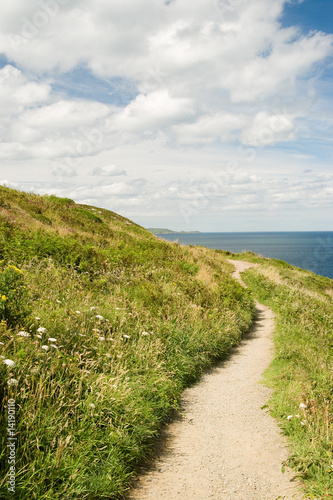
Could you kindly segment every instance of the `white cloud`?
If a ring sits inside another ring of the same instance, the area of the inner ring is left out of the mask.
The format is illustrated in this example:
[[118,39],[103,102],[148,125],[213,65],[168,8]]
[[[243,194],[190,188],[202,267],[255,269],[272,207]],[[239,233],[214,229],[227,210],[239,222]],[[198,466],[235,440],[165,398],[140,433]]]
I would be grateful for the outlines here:
[[94,199],[107,198],[110,196],[124,196],[133,195],[135,192],[134,188],[129,184],[124,182],[119,183],[114,183],[100,186],[88,187],[81,187],[77,188],[69,193],[69,197],[80,200],[84,198],[92,198]]
[[138,95],[135,100],[130,103],[124,110],[115,115],[113,122],[113,127],[117,130],[121,130],[129,132],[156,132],[171,126],[180,122],[185,122],[192,118],[194,114],[193,106],[191,100],[186,98],[172,98],[167,90],[160,90],[151,93],[146,96],[142,94]]
[[27,111],[20,116],[20,122],[24,125],[42,129],[52,129],[57,130],[66,129],[75,129],[78,127],[93,126],[97,120],[107,116],[111,112],[108,106],[95,102],[73,101],[68,101],[60,100],[48,106],[41,107]]
[[125,170],[121,167],[116,165],[107,165],[109,166],[96,167],[91,173],[91,175],[96,176],[115,176],[126,175],[126,174]]
[[[77,128],[93,127],[96,120],[109,116],[110,130],[137,135],[139,140],[146,134],[158,134],[163,130],[168,136],[184,145],[206,144],[218,139],[224,142],[240,137],[246,144],[257,145],[258,128],[264,128],[262,106],[273,116],[268,99],[296,95],[299,85],[298,80],[332,52],[332,36],[319,33],[303,36],[294,28],[282,29],[278,21],[285,2],[281,0],[240,0],[231,4],[202,0],[174,2],[168,5],[158,2],[152,7],[148,0],[101,2],[52,0],[43,2],[31,0],[23,4],[17,1],[5,6],[2,13],[0,40],[0,50],[24,69],[43,75],[48,71],[66,71],[85,64],[95,75],[107,78],[117,77],[133,79],[137,83],[140,94],[121,111],[98,103],[70,101],[53,97],[55,101],[39,108],[36,103],[48,102],[50,85],[26,81],[20,71],[10,66],[2,72],[11,74],[8,86],[1,80],[0,94],[4,94],[3,103],[14,79],[18,90],[14,94],[21,116],[10,125],[7,141],[17,138],[21,141],[33,142],[52,131],[51,141],[71,131],[77,133]],[[291,122],[282,132],[275,133],[270,143],[295,139]],[[21,39],[20,47],[13,45],[13,33]],[[244,103],[242,110],[236,108],[235,103]],[[24,105],[29,105],[33,108],[23,113]]]
[[78,174],[77,173],[74,168],[63,167],[62,165],[56,164],[55,164],[53,168],[52,176],[53,175],[56,177],[74,177]]
[[[317,33],[294,40],[294,34],[291,30],[287,39],[283,35],[285,30],[281,32],[276,31],[271,38],[272,52],[266,57],[262,57],[258,53],[247,59],[240,58],[229,70],[221,85],[229,91],[232,102],[241,102],[252,101],[272,96],[277,93],[286,94],[295,91],[297,79],[313,69],[314,64],[328,56],[332,53],[332,36]],[[265,42],[261,50],[265,50]]]
[[[87,0],[60,5],[60,0],[52,0],[59,7],[54,15],[48,15],[38,1],[29,2],[15,2],[11,8],[6,7],[2,13],[2,34],[0,38],[0,49],[11,59],[23,67],[42,73],[52,69],[65,71],[80,64],[85,64],[97,75],[105,77],[121,76],[135,79],[144,90],[146,83],[155,84],[156,88],[171,87],[178,90],[180,97],[202,94],[204,90],[215,88],[228,90],[233,101],[252,101],[256,98],[271,95],[283,86],[294,86],[297,77],[310,69],[312,64],[327,56],[331,52],[332,37],[319,33],[303,37],[293,28],[281,29],[278,20],[285,2],[281,0],[238,1],[231,17],[222,12],[219,17],[216,2],[204,0],[175,2],[167,6],[161,1],[153,4],[147,0],[107,1],[91,2]],[[6,26],[10,26],[23,41],[20,47],[14,47]],[[37,16],[34,23],[34,17],[39,11],[44,12],[45,26],[38,28]],[[29,21],[37,33],[29,38],[26,32]]]
[[0,69],[0,116],[2,119],[9,118],[13,115],[23,112],[28,107],[33,106],[45,102],[49,99],[51,89],[48,84],[41,83],[30,81],[23,75],[21,71],[11,65],[7,65]]
[[[282,175],[304,171],[304,161],[314,172],[330,168],[332,110],[319,93],[329,95],[330,88],[320,85],[320,70],[332,53],[333,35],[321,33],[302,34],[295,26],[283,30],[280,19],[287,0],[237,0],[230,2],[215,0],[176,0],[167,4],[161,0],[98,0],[12,0],[1,5],[0,34],[0,52],[12,62],[0,70],[0,154],[3,177],[15,180],[32,176],[33,164],[40,173],[33,179],[45,181],[44,188],[52,191],[52,184],[78,200],[89,200],[126,210],[132,206],[134,216],[171,213],[179,201],[187,202],[206,185],[205,176],[209,170],[221,170],[221,164],[231,162],[245,166],[245,173],[236,173],[219,193],[209,195],[215,204],[207,205],[211,213],[244,206],[268,209],[270,196],[276,205],[317,203],[320,196],[327,203],[332,181],[326,179],[322,187],[315,183],[295,187],[292,180],[282,181]],[[82,71],[103,79],[104,94],[114,100],[118,81],[125,82],[138,93],[126,93],[126,104],[116,106],[99,102],[98,90],[95,100],[79,98],[73,83],[67,96],[64,89],[55,91],[59,75],[73,70]],[[276,160],[281,144],[292,151],[280,163]],[[124,176],[125,182],[110,182],[112,176]],[[265,169],[273,173],[271,177],[261,177]]]
[[232,134],[242,129],[247,123],[248,119],[245,115],[226,113],[219,113],[214,115],[205,115],[200,117],[196,122],[187,124],[176,125],[173,129],[181,144],[191,144],[196,145],[202,143],[209,143],[219,138],[224,142],[232,138]]
[[278,114],[270,115],[265,111],[259,111],[254,117],[249,127],[242,132],[242,140],[243,144],[255,146],[261,146],[272,145],[278,143],[292,141],[296,139],[297,131],[294,118],[293,116],[286,114]]
[[67,156],[73,148],[78,150],[78,154],[82,155],[81,151],[86,152],[85,143],[89,142],[93,146],[89,148],[93,154],[96,148],[103,140],[103,135],[99,128],[96,129],[96,123],[110,113],[110,108],[104,104],[75,101],[65,101],[61,100],[50,105],[33,108],[24,111],[18,116],[11,117],[11,120],[6,131],[3,135],[3,142],[9,143],[18,141],[27,146],[27,153],[29,150],[34,157],[33,150],[40,148],[40,150],[49,151],[46,157],[57,157]]

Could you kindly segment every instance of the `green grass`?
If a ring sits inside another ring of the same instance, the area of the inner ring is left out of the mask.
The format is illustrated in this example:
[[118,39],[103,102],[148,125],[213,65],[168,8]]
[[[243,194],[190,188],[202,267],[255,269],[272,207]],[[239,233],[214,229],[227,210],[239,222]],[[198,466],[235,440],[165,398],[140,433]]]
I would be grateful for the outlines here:
[[[0,355],[15,362],[15,368],[0,363],[1,421],[0,468],[3,472],[0,483],[0,498],[14,498],[7,488],[5,475],[8,470],[6,440],[8,399],[15,398],[17,450],[15,499],[55,500],[121,498],[140,464],[151,453],[153,440],[178,403],[183,389],[197,380],[205,369],[228,354],[230,347],[238,342],[251,323],[253,316],[253,298],[230,277],[231,267],[222,254],[203,248],[187,248],[161,240],[127,219],[107,210],[75,204],[72,200],[19,192],[0,186]],[[10,379],[16,379],[17,385],[7,385]]]
[[280,261],[261,259],[261,264],[257,269],[252,268],[242,274],[244,280],[259,301],[271,307],[277,313],[277,326],[275,336],[275,357],[266,375],[266,381],[274,390],[269,406],[272,414],[278,421],[281,428],[288,438],[290,445],[290,456],[286,464],[294,468],[303,482],[305,492],[309,498],[333,498],[333,318],[332,295],[333,281],[303,270],[293,268]]

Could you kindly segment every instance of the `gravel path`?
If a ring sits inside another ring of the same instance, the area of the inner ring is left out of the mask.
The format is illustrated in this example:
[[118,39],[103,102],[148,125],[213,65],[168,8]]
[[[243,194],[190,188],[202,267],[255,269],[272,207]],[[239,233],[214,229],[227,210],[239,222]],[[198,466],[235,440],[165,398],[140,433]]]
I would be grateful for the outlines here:
[[[152,467],[137,479],[135,486],[128,496],[128,500],[188,500],[192,499],[203,500],[252,500],[301,499],[304,497],[298,492],[297,482],[287,470],[282,475],[281,464],[287,457],[286,444],[275,422],[265,409],[260,409],[268,400],[270,393],[268,389],[260,384],[261,375],[268,366],[272,357],[272,333],[274,329],[274,317],[272,311],[261,304],[257,304],[257,318],[251,331],[240,345],[234,349],[230,358],[206,373],[198,384],[184,391],[179,417],[166,428],[161,452]],[[237,268],[235,278],[240,279],[239,273],[253,264],[240,261],[231,261]]]

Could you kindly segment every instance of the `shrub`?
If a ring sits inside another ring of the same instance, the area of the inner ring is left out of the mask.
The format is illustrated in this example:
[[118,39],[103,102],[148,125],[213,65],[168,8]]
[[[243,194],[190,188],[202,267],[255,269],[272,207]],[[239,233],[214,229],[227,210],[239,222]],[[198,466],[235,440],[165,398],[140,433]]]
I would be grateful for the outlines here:
[[90,221],[99,223],[103,223],[103,220],[99,217],[91,212],[82,208],[78,208],[76,209],[79,215],[83,215],[84,217]]
[[50,195],[49,197],[48,195],[48,200],[53,203],[58,205],[63,206],[74,205],[74,201],[72,199],[66,198],[57,197],[54,195]]

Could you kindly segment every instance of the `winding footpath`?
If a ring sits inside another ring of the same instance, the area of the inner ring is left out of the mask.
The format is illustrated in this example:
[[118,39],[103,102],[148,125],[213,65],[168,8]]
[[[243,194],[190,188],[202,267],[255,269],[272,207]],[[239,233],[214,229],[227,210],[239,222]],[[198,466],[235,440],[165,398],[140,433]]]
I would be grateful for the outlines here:
[[[274,316],[272,311],[264,305],[257,303],[257,318],[252,329],[239,346],[233,349],[230,357],[205,374],[198,384],[186,390],[183,394],[179,418],[166,427],[162,449],[152,467],[139,477],[127,500],[209,500],[261,500],[292,499],[299,500],[303,498],[297,487],[297,481],[287,469],[284,475],[281,471],[281,463],[287,458],[286,443],[275,422],[265,409],[261,409],[269,400],[270,390],[260,384],[261,375],[269,365],[272,358],[273,343],[271,339],[274,328]],[[235,278],[241,281],[240,272],[253,265],[243,261],[230,261],[236,267]]]

